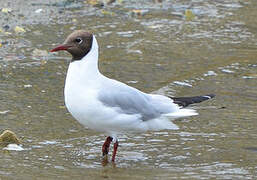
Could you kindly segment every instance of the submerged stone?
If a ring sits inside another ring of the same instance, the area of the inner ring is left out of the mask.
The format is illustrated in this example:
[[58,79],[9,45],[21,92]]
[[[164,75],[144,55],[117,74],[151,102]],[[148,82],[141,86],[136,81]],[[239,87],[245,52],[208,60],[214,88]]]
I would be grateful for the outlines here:
[[8,145],[9,144],[21,144],[21,142],[18,138],[15,133],[9,130],[5,130],[0,136],[0,146],[4,146],[4,147]]

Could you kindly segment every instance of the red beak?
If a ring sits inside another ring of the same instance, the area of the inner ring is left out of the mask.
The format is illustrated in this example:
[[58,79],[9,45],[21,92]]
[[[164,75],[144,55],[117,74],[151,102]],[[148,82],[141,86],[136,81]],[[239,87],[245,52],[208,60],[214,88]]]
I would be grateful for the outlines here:
[[62,50],[66,50],[72,46],[66,45],[60,45],[58,46],[50,51],[50,52],[54,52]]

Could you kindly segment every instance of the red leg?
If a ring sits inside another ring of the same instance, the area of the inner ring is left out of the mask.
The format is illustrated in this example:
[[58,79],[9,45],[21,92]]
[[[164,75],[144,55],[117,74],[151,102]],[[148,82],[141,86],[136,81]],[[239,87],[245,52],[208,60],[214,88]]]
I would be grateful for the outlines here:
[[102,152],[103,156],[107,155],[109,151],[110,143],[112,142],[113,138],[109,136],[108,136],[105,141],[102,147]]
[[112,158],[112,162],[116,161],[115,160],[116,155],[118,147],[118,139],[114,144],[114,146]]

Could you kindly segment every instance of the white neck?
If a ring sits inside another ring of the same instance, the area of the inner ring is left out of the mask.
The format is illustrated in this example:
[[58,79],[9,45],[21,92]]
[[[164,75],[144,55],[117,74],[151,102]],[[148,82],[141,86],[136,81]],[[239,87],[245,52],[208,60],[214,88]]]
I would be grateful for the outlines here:
[[[94,76],[100,73],[98,67],[98,44],[96,39],[94,35],[93,36],[93,40],[91,49],[87,55],[85,56],[80,60],[74,61],[70,63],[67,76],[68,75],[80,76],[80,78],[87,76]],[[72,73],[69,72],[72,71]],[[72,77],[75,78],[77,77]]]
[[88,70],[82,70],[82,71],[87,73],[87,74],[91,72],[94,73],[95,73],[99,72],[98,67],[98,44],[96,39],[94,35],[93,36],[93,40],[91,49],[86,56],[84,56],[81,60],[77,61],[76,61],[70,64],[76,63],[79,66],[83,66],[79,68],[84,68]]
[[94,86],[97,79],[101,78],[102,76],[98,68],[98,46],[96,38],[93,35],[93,41],[91,49],[87,55],[85,56],[80,60],[74,61],[70,63],[67,74],[66,78],[65,89],[69,89],[74,88],[76,84],[80,86]]
[[93,39],[92,46],[90,50],[87,55],[83,57],[80,61],[88,61],[86,62],[91,61],[89,62],[93,61],[97,64],[96,65],[98,64],[98,44],[96,39],[94,35],[93,34]]

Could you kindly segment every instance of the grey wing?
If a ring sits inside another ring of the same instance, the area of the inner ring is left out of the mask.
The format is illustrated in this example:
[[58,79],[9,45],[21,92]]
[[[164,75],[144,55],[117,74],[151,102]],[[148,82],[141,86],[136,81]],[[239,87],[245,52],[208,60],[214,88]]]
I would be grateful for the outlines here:
[[151,104],[152,97],[134,88],[118,82],[119,83],[116,83],[110,87],[107,86],[105,89],[101,90],[98,94],[98,99],[105,105],[109,107],[114,108],[120,113],[127,114],[137,114],[141,115],[141,120],[146,121],[160,116],[160,112],[156,109],[152,103]]

